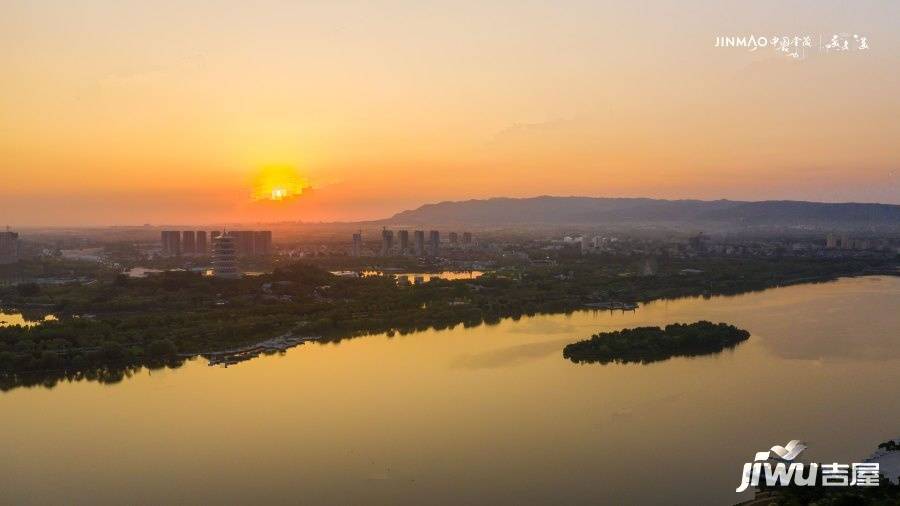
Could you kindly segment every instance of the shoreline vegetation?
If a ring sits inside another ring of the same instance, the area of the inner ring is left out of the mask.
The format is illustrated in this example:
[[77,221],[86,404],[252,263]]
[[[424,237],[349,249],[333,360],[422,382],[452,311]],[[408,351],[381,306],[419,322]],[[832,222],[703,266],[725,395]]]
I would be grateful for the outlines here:
[[326,343],[369,334],[401,335],[421,330],[496,324],[504,318],[571,312],[590,308],[633,309],[637,303],[689,296],[731,295],[793,284],[827,281],[847,276],[898,275],[895,260],[719,259],[661,259],[658,272],[653,276],[622,275],[636,261],[632,258],[602,257],[563,259],[556,265],[519,268],[487,273],[477,279],[457,280],[436,279],[420,285],[399,286],[392,276],[341,277],[304,262],[276,268],[272,273],[235,280],[216,279],[189,272],[168,271],[138,279],[116,274],[89,284],[41,285],[22,284],[0,288],[0,299],[7,308],[36,307],[59,318],[36,325],[0,327],[0,390],[32,385],[54,386],[57,381],[86,379],[110,383],[120,381],[143,368],[180,367],[189,357],[256,345],[268,339],[289,333],[296,337],[321,336],[316,342]]
[[699,321],[691,324],[670,324],[663,328],[657,327],[640,327],[596,334],[588,339],[567,345],[563,351],[563,356],[575,363],[637,363],[646,364],[676,357],[708,355],[718,353],[726,349],[731,349],[750,337],[750,332],[725,323],[712,323],[708,321]]

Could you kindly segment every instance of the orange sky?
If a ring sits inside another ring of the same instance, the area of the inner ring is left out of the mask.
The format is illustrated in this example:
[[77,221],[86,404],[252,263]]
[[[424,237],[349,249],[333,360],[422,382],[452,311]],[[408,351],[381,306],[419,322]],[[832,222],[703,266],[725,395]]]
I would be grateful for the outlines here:
[[[497,196],[572,195],[900,202],[896,172],[900,162],[900,33],[900,2],[703,2],[687,8],[685,2],[661,1],[637,9],[629,2],[341,2],[120,2],[87,0],[80,2],[4,2],[0,8],[0,214],[10,225],[180,223],[274,220],[340,220],[382,217],[429,201]],[[716,35],[831,33],[842,31],[867,35],[871,49],[840,54],[814,52],[798,62],[774,51],[713,48]],[[279,202],[253,201],[254,186],[265,167],[289,167],[314,190]]]

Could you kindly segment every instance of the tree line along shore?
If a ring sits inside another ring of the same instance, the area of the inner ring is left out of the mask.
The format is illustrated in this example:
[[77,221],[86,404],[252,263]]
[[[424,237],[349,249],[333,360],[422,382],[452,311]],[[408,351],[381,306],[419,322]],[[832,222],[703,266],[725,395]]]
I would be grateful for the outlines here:
[[0,326],[0,388],[88,375],[99,380],[116,381],[134,367],[177,367],[187,357],[211,350],[237,348],[289,332],[299,336],[321,336],[326,341],[384,332],[403,334],[425,329],[498,323],[501,318],[517,318],[536,314],[569,312],[595,305],[633,304],[663,298],[733,294],[790,284],[872,274],[897,274],[895,262],[882,260],[726,259],[673,260],[661,262],[655,276],[621,275],[623,259],[597,258],[563,260],[554,265],[491,272],[473,280],[434,280],[420,285],[400,286],[392,276],[341,277],[304,262],[277,268],[270,274],[234,280],[216,279],[189,272],[169,271],[137,279],[113,274],[93,283],[46,286],[22,284],[0,288],[0,299],[6,307],[38,307],[58,318],[32,326]]

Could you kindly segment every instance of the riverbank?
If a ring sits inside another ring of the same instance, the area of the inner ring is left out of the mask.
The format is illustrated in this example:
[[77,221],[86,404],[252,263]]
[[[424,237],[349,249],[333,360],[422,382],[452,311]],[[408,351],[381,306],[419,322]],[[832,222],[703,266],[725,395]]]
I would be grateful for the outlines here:
[[[41,384],[0,394],[4,415],[0,420],[7,448],[22,449],[2,465],[10,483],[4,497],[12,502],[120,503],[136,496],[158,504],[260,502],[260,497],[295,498],[299,486],[310,501],[334,504],[421,504],[446,491],[449,475],[454,484],[452,501],[459,503],[590,504],[607,497],[628,505],[677,504],[729,505],[748,498],[735,495],[742,467],[756,452],[797,437],[811,442],[816,460],[851,463],[870,455],[880,441],[897,436],[900,404],[900,340],[900,278],[877,277],[792,286],[729,297],[694,297],[648,303],[634,312],[578,310],[573,313],[506,319],[499,324],[425,332],[391,338],[384,334],[332,344],[307,343],[283,354],[267,355],[224,369],[197,357],[176,369],[136,371],[113,384],[92,380],[58,382],[52,390]],[[648,365],[576,365],[560,356],[564,345],[600,331],[703,320],[725,321],[755,334],[732,351],[695,358],[676,358]],[[747,406],[766,414],[766,424],[746,414]],[[247,479],[259,477],[264,489],[247,487]],[[648,488],[647,476],[669,476]],[[123,447],[128,447],[133,458],[121,458]],[[178,450],[190,458],[172,458]]]
[[[213,351],[245,348],[290,331],[331,341],[384,332],[405,334],[429,328],[444,329],[461,324],[467,327],[498,323],[501,319],[540,314],[569,313],[592,305],[599,309],[635,309],[638,302],[692,296],[729,295],[806,282],[820,282],[844,277],[883,273],[897,274],[895,265],[856,261],[729,261],[708,259],[691,264],[676,261],[654,276],[621,276],[608,274],[603,266],[580,261],[563,267],[533,268],[514,275],[487,274],[476,279],[454,280],[436,279],[422,285],[398,286],[390,277],[343,278],[304,264],[296,264],[262,277],[229,281],[212,279],[186,272],[170,272],[139,279],[118,279],[108,284],[47,288],[29,297],[56,301],[59,320],[29,327],[0,327],[0,369],[6,376],[45,371],[75,371],[178,364],[182,357]],[[685,264],[702,268],[685,275]],[[90,313],[92,319],[69,316]]]
[[294,336],[292,332],[285,334],[250,345],[226,350],[211,351],[192,354],[182,354],[182,358],[192,358],[199,355],[208,360],[210,366],[221,365],[225,367],[258,357],[262,354],[268,354],[282,352],[310,341],[320,340],[322,336]]

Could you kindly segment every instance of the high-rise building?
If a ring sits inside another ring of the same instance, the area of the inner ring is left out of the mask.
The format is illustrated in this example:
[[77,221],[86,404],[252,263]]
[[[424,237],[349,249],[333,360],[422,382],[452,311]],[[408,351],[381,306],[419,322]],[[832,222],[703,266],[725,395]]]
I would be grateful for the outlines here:
[[843,234],[841,237],[840,241],[840,245],[841,249],[852,249],[853,245],[852,241],[847,234]]
[[[224,235],[232,237],[235,250],[236,257],[259,256],[264,256],[271,255],[273,251],[272,242],[272,235],[271,231],[255,231],[244,230],[240,231],[230,231],[224,234],[218,231],[209,232],[213,245],[215,245],[215,239]],[[199,235],[198,235],[196,248],[199,254],[203,254],[199,246]],[[205,241],[205,232],[203,241]]]
[[826,248],[831,249],[836,249],[838,246],[838,240],[837,236],[833,233],[829,233],[826,237]]
[[[206,256],[210,254],[210,245],[213,239],[222,234],[218,231],[209,232],[203,231],[189,231],[161,231],[161,238],[162,254],[167,256],[194,255]],[[238,234],[233,236],[238,241],[237,236],[248,249],[248,254],[252,254],[255,248],[253,232],[236,232],[228,234]],[[271,236],[269,235],[268,240],[262,239],[261,251],[271,251]]]
[[207,231],[196,231],[196,254],[201,256],[205,256],[209,254],[209,248],[207,240]]
[[181,233],[178,231],[161,231],[161,238],[162,254],[168,256],[176,256],[181,255]]
[[383,228],[382,235],[382,239],[381,256],[388,256],[392,253],[394,235],[392,231]]
[[217,235],[213,240],[213,270],[214,276],[218,278],[233,279],[240,278],[240,272],[238,271],[236,258],[237,254],[236,238],[229,233],[222,235]]
[[19,256],[18,233],[11,232],[8,227],[6,231],[0,233],[0,264],[10,264],[18,261]]
[[241,257],[252,256],[254,253],[254,231],[238,230],[240,231],[230,231],[226,234],[234,238],[235,251],[237,256]]
[[351,256],[356,257],[360,257],[362,250],[362,235],[360,230],[352,235],[352,245]]
[[268,256],[272,254],[272,231],[254,231],[253,250],[253,255],[258,256]]
[[409,230],[401,230],[398,232],[399,240],[399,246],[401,254],[407,254],[409,251]]
[[424,231],[420,230],[416,230],[414,233],[414,240],[415,254],[422,257],[425,253],[425,236]]
[[463,246],[464,245],[468,246],[472,244],[472,236],[471,232],[464,232],[462,238],[463,242]]
[[701,253],[706,253],[708,249],[709,239],[706,235],[701,232],[696,235],[688,239],[689,246],[694,252]]
[[450,232],[449,235],[449,243],[454,246],[458,244],[459,242],[459,237],[457,232]]
[[183,255],[194,255],[196,252],[196,233],[193,231],[183,231],[181,243]]
[[440,235],[439,231],[435,230],[431,230],[429,233],[429,246],[431,254],[435,256],[439,254],[440,244]]

